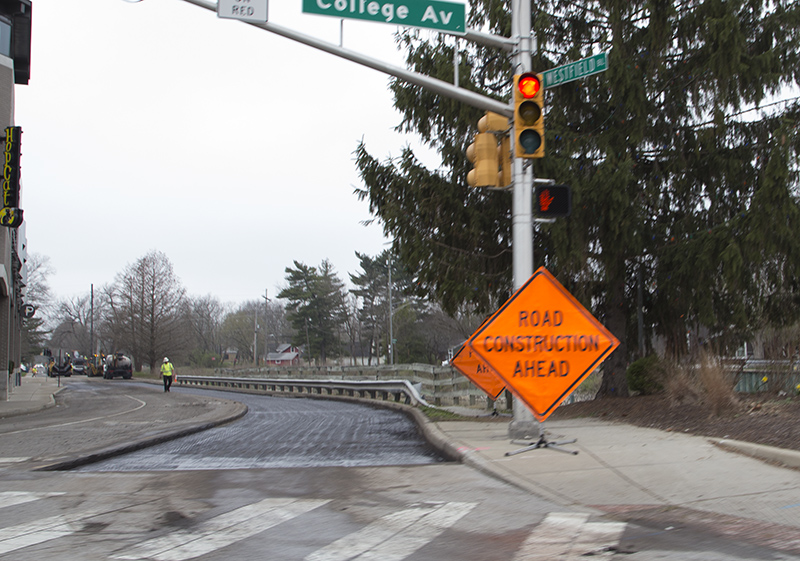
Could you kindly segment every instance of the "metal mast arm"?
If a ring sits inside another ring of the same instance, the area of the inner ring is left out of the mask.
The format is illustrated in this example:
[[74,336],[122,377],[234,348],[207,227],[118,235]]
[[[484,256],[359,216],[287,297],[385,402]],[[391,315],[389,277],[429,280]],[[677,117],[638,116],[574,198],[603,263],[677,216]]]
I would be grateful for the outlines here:
[[[458,87],[444,81],[411,71],[405,68],[391,65],[379,60],[339,46],[269,22],[264,23],[248,22],[243,22],[303,44],[393,76],[408,82],[425,88],[445,96],[462,102],[477,108],[501,114],[507,117],[513,117],[513,111],[507,103]],[[506,44],[492,35],[476,32],[471,32],[472,37],[477,41],[479,37],[482,42],[495,45]],[[208,0],[182,0],[195,5],[216,12],[217,8],[216,3]]]

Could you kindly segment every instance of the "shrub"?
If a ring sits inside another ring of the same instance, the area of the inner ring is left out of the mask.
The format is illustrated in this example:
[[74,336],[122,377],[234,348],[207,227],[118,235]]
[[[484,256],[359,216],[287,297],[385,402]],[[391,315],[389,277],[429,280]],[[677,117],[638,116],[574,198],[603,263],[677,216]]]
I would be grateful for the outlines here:
[[704,402],[711,407],[712,413],[716,416],[720,415],[724,410],[734,407],[737,403],[735,391],[734,392],[735,382],[730,375],[726,373],[719,359],[709,355],[705,355],[701,357],[699,369],[699,381],[703,390]]
[[188,358],[188,362],[190,366],[204,368],[212,368],[220,366],[221,362],[221,357],[213,353],[206,351],[198,350],[191,351]]
[[664,375],[664,368],[662,363],[657,355],[653,354],[637,360],[630,364],[626,372],[626,378],[629,390],[646,395],[656,393],[663,390],[662,382]]

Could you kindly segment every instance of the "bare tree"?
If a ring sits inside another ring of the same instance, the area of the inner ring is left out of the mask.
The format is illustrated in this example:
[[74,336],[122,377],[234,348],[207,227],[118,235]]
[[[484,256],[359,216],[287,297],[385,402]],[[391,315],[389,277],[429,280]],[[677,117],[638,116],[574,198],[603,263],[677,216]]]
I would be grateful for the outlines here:
[[89,355],[93,352],[91,348],[91,315],[92,311],[90,295],[86,294],[61,300],[54,315],[54,320],[57,324],[51,338],[51,347],[67,349]]
[[131,354],[138,370],[146,362],[153,372],[164,355],[184,352],[187,341],[187,335],[182,313],[185,297],[185,290],[166,255],[158,251],[152,251],[117,274],[114,284],[104,290],[108,306],[107,320],[118,350],[125,350]]
[[226,310],[224,305],[216,297],[209,294],[205,296],[188,297],[185,301],[187,322],[191,329],[193,348],[204,352],[218,353],[222,351],[221,346],[220,330]]
[[263,305],[255,300],[251,300],[240,305],[237,310],[227,314],[222,322],[221,331],[222,340],[227,348],[236,349],[238,361],[253,361],[253,342],[256,335],[256,328],[257,316],[262,314]]
[[27,277],[24,295],[24,303],[36,306],[36,312],[33,318],[22,318],[22,346],[21,353],[23,360],[29,360],[35,355],[41,353],[49,331],[48,327],[51,323],[49,316],[51,301],[49,282],[50,275],[54,272],[49,257],[36,253],[29,253],[26,260]]

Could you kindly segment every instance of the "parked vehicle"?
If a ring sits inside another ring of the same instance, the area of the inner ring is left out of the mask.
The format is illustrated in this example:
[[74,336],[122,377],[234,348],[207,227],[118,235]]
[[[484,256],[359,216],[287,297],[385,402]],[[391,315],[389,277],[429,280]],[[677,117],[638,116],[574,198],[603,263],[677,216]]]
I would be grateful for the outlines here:
[[66,354],[64,358],[59,357],[57,358],[53,358],[48,367],[48,376],[53,377],[61,376],[66,377],[70,377],[72,373],[72,363],[70,355]]
[[88,374],[89,368],[88,361],[83,357],[76,356],[72,361],[72,373],[77,374],[83,375]]
[[103,376],[104,373],[106,356],[102,354],[96,354],[88,361],[87,366],[87,376],[90,377],[99,376]]
[[132,359],[119,352],[112,355],[107,356],[105,362],[103,375],[104,379],[111,379],[117,376],[121,376],[125,379],[132,379],[133,364]]

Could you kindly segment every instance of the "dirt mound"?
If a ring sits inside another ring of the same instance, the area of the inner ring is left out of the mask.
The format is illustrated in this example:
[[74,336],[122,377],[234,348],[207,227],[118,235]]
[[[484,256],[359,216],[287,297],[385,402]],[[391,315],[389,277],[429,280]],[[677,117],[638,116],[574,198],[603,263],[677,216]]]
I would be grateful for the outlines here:
[[550,418],[554,420],[588,417],[633,424],[639,426],[711,437],[727,438],[800,451],[800,397],[782,397],[757,395],[739,396],[737,403],[717,415],[713,415],[709,406],[702,403],[671,403],[664,395],[621,398],[606,398],[560,406]]

